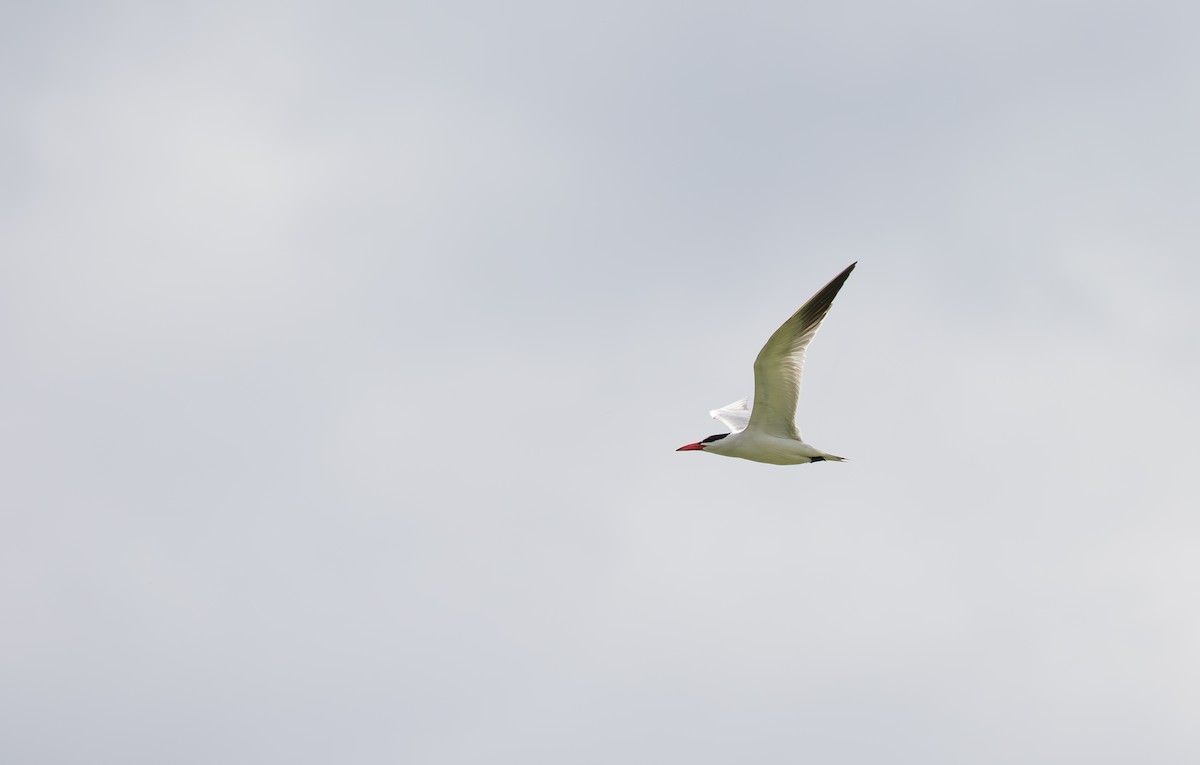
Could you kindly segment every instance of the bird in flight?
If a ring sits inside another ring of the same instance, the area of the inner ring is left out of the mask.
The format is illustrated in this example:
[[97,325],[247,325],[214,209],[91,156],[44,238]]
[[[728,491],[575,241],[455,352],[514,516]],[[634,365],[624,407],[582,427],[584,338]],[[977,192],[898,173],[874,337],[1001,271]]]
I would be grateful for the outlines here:
[[845,458],[824,452],[804,442],[795,421],[806,349],[819,328],[835,297],[857,264],[853,263],[813,296],[772,335],[759,353],[754,364],[755,383],[753,408],[743,399],[711,412],[711,416],[733,432],[712,435],[697,442],[680,447],[677,451],[701,451],[771,464],[786,465],[825,461],[845,462]]

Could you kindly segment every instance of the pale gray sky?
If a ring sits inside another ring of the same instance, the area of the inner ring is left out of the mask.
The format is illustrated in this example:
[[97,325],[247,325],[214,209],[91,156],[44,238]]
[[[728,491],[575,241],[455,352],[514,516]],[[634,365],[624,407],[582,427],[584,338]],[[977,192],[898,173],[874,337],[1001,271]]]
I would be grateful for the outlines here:
[[[1200,12],[1192,2],[875,2],[837,4],[565,3],[28,3],[0,29],[0,417],[0,760],[7,764],[530,763],[1197,763],[1200,754],[1200,487],[1198,483],[1200,112]],[[706,411],[751,392],[751,360],[770,332],[834,274],[860,261],[811,350],[800,416],[806,437],[852,462],[780,468],[673,450],[722,429]]]

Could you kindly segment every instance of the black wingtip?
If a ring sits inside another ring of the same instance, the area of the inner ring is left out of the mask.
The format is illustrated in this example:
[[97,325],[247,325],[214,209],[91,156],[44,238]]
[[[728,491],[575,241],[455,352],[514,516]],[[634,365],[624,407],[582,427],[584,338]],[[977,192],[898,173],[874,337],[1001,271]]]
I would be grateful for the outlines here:
[[793,315],[792,320],[810,322],[814,321],[820,322],[830,307],[834,299],[857,264],[857,260],[842,271],[820,290],[803,306]]

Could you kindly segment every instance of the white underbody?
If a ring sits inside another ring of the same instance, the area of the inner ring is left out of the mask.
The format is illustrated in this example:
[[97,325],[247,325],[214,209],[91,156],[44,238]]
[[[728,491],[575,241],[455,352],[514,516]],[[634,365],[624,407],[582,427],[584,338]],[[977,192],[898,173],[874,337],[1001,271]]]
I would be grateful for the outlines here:
[[753,430],[744,430],[732,433],[723,439],[705,444],[703,450],[711,453],[777,465],[788,465],[810,463],[815,458],[833,461],[843,461],[844,458],[829,454],[799,440],[760,433]]

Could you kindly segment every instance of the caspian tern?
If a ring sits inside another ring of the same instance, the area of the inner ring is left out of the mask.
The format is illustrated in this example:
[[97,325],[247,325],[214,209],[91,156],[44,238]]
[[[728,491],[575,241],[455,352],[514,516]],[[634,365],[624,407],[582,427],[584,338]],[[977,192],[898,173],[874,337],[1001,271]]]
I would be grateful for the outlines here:
[[743,399],[711,412],[711,416],[729,428],[733,432],[713,435],[694,443],[680,447],[677,451],[702,451],[771,464],[786,465],[825,461],[845,462],[845,458],[821,451],[803,441],[795,420],[806,348],[814,337],[837,294],[857,264],[853,263],[813,296],[772,335],[759,353],[754,364],[755,382],[753,408]]

